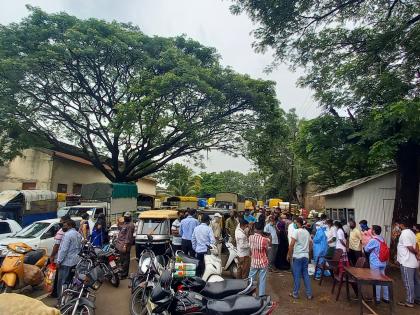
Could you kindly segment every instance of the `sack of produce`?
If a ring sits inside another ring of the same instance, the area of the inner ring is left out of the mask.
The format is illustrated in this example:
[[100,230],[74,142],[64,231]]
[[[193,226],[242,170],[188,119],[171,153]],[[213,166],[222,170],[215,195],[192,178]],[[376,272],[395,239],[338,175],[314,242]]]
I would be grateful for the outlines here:
[[44,279],[43,274],[40,268],[36,266],[27,264],[24,264],[24,283],[27,285],[36,286],[42,283]]

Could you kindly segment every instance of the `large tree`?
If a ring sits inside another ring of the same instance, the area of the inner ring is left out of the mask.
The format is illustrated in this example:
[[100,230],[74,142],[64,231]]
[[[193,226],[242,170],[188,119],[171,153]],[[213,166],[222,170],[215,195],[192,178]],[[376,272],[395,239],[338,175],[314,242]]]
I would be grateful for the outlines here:
[[[415,133],[402,130],[397,111],[394,106],[401,103],[414,108],[419,106],[420,30],[419,0],[400,1],[396,0],[326,0],[316,1],[310,0],[272,1],[234,0],[233,13],[247,12],[258,25],[254,33],[256,40],[256,47],[261,50],[274,48],[275,62],[289,61],[293,67],[303,66],[307,73],[300,79],[300,84],[312,88],[320,105],[335,116],[344,111],[350,119],[361,125],[360,131],[354,134],[356,141],[363,141],[368,138],[371,142],[370,153],[375,159],[376,148],[388,146],[387,152],[394,152],[392,158],[395,162],[398,170],[396,201],[394,211],[394,220],[407,219],[414,223],[417,217],[419,180],[418,158],[420,153],[420,142]],[[375,129],[388,131],[371,133],[371,123],[375,123]],[[412,113],[418,115],[418,111],[413,109]],[[392,127],[386,124],[392,122]]]
[[380,159],[369,159],[369,152],[370,147],[368,141],[361,142],[353,135],[359,130],[349,118],[339,117],[329,114],[325,114],[316,118],[302,122],[294,144],[294,150],[303,167],[309,171],[306,179],[315,183],[321,189],[325,189],[343,184],[348,181],[367,176],[379,170],[383,167],[389,166],[390,163],[384,163],[384,157]]
[[[0,27],[0,116],[20,127],[18,137],[35,135],[50,145],[82,156],[90,161],[110,180],[115,182],[132,181],[157,171],[170,161],[183,156],[194,156],[202,150],[220,150],[233,153],[242,141],[243,121],[254,122],[277,106],[273,82],[252,79],[220,65],[218,55],[214,49],[202,46],[198,42],[181,37],[172,38],[148,37],[133,25],[94,19],[82,20],[64,13],[48,14],[37,8],[30,8],[31,14],[20,22]],[[73,144],[81,149],[80,153],[62,143]]]
[[298,129],[299,121],[298,116],[293,108],[286,112],[280,109],[272,113],[267,119],[267,123],[259,125],[248,133],[246,137],[247,141],[247,157],[255,164],[259,171],[260,176],[264,178],[264,185],[266,192],[268,198],[280,197],[284,199],[297,201],[296,188],[306,176],[307,171],[302,168],[295,156],[293,148]]

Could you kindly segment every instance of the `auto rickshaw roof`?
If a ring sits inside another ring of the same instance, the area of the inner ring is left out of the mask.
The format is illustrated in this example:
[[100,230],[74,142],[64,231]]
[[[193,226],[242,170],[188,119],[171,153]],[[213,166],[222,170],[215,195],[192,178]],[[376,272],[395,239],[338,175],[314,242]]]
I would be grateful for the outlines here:
[[139,214],[139,219],[174,219],[178,218],[178,211],[176,210],[147,210],[149,211],[144,211]]

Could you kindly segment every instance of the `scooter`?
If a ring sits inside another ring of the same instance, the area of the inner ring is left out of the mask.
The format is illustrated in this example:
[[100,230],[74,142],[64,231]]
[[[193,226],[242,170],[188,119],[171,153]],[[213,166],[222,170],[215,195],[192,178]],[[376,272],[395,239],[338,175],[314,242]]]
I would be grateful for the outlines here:
[[229,237],[228,237],[226,238],[225,239],[225,245],[228,250],[229,254],[228,258],[225,265],[223,269],[223,271],[227,271],[229,270],[231,276],[236,279],[237,278],[238,266],[239,262],[238,261],[238,253],[236,247],[229,241]]
[[28,287],[35,287],[43,283],[44,277],[39,275],[37,283],[25,283],[25,271],[24,264],[36,266],[41,274],[48,261],[48,257],[45,250],[42,249],[34,250],[29,246],[23,243],[12,243],[7,246],[7,249],[3,250],[2,257],[5,253],[5,256],[0,269],[0,293],[12,292],[14,290],[21,291]]
[[277,307],[277,304],[271,300],[270,296],[256,297],[244,295],[235,295],[227,297],[223,299],[210,299],[205,297],[198,293],[189,291],[179,291],[175,292],[167,287],[157,284],[152,291],[150,299],[153,306],[155,306],[151,314],[177,315],[192,314],[196,315],[205,314],[222,314],[261,315],[267,315],[272,314]]
[[208,282],[214,282],[223,281],[225,280],[221,277],[222,273],[222,262],[220,257],[219,256],[217,246],[211,244],[207,254],[204,256],[205,268],[203,275],[201,278],[205,281]]

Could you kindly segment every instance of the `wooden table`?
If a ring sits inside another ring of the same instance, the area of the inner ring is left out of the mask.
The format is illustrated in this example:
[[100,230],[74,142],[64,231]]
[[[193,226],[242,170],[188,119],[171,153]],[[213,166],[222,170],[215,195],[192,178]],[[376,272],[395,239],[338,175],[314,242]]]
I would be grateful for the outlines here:
[[394,309],[393,286],[393,280],[387,276],[383,275],[378,271],[376,271],[366,268],[344,267],[345,271],[346,283],[347,298],[350,299],[349,292],[349,276],[356,280],[358,291],[358,298],[360,309],[360,315],[364,314],[363,313],[362,289],[362,285],[372,285],[373,289],[373,299],[376,300],[376,285],[387,286],[389,290],[389,302],[390,311],[392,315],[394,314]]

